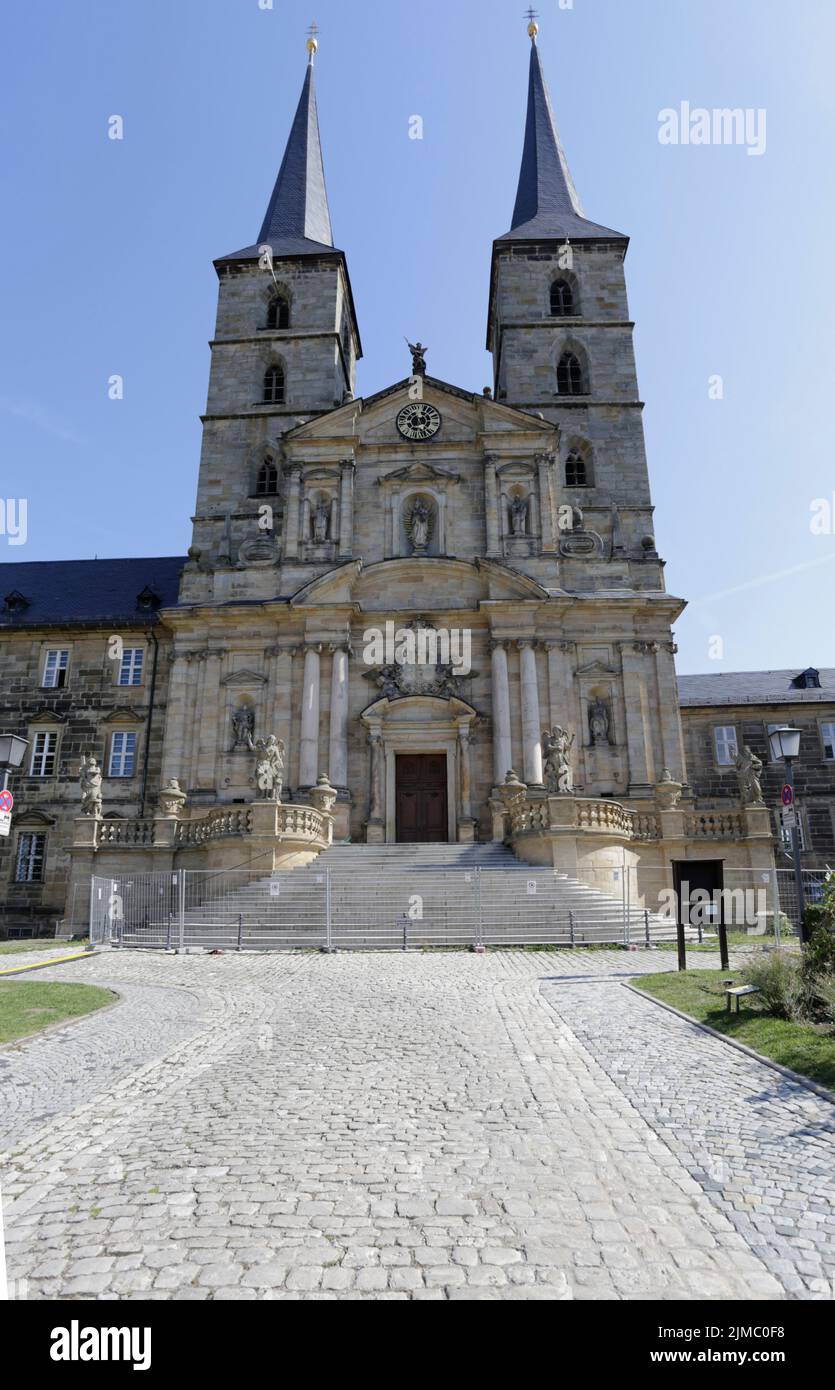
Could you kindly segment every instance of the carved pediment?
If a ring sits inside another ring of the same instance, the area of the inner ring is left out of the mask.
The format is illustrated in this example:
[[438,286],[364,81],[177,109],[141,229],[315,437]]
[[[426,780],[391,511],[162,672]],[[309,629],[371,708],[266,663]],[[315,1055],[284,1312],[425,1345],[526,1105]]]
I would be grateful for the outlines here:
[[65,724],[67,716],[51,708],[45,708],[40,711],[29,720],[30,726]]
[[241,687],[267,684],[267,677],[263,674],[247,668],[232,672],[220,680],[221,687]]
[[46,828],[52,827],[57,823],[55,818],[36,808],[29,807],[14,815],[13,822],[15,828],[23,827]]
[[144,722],[144,716],[137,713],[133,708],[127,707],[117,707],[111,711],[100,721],[105,724],[112,723],[120,723],[118,724],[131,723],[138,724]]
[[378,480],[378,486],[385,486],[394,483],[419,483],[423,482],[456,483],[460,481],[460,475],[437,467],[425,461],[419,461],[382,476]]
[[575,674],[578,677],[593,677],[606,676],[610,677],[617,676],[619,673],[613,668],[601,661],[595,661],[578,668]]

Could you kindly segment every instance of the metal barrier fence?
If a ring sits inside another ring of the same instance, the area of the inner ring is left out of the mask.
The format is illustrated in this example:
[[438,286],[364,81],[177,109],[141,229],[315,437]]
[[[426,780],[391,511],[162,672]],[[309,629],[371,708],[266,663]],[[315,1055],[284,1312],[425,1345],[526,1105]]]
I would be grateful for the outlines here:
[[529,867],[404,867],[373,873],[314,864],[307,868],[265,874],[263,870],[178,871],[92,879],[89,932],[92,943],[163,949],[420,949],[452,947],[620,944],[624,946],[646,946],[674,939],[679,916],[691,942],[713,941],[719,922],[763,945],[778,945],[794,932],[788,899],[793,888],[788,871],[725,870],[722,888],[712,893],[683,884],[680,903],[667,873],[630,867],[598,869],[580,881],[548,869]]

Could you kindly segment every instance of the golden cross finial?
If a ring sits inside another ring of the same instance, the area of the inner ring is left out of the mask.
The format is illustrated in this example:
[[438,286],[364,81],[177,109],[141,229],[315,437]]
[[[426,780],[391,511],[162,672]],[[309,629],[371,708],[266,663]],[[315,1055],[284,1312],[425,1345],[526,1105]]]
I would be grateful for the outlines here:
[[528,34],[534,43],[539,31],[539,27],[536,21],[539,17],[538,13],[531,7],[526,13],[525,17],[529,20],[528,29]]
[[313,65],[314,57],[318,50],[318,38],[319,28],[314,20],[308,31],[309,37],[307,43],[307,48],[309,55],[309,64]]

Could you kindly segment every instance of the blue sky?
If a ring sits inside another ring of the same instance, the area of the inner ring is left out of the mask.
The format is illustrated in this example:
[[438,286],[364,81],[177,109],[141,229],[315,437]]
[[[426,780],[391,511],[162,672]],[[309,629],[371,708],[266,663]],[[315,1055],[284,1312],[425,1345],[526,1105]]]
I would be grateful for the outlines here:
[[[365,349],[358,390],[367,395],[402,377],[408,366],[404,334],[430,343],[430,372],[474,391],[492,380],[484,340],[491,241],[510,225],[522,144],[529,45],[521,0],[304,0],[274,0],[271,11],[253,0],[19,1],[4,16],[7,66],[1,95],[5,350],[0,388],[0,496],[30,499],[27,545],[0,544],[2,560],[183,553],[189,543],[216,292],[212,259],[255,240],[304,76],[306,29],[314,17],[322,31],[316,78],[335,242],[347,251]],[[596,0],[541,0],[539,42],[564,142],[588,216],[632,236],[627,269],[657,522],[669,589],[692,602],[677,628],[680,671],[835,665],[835,629],[831,621],[835,536],[810,531],[812,501],[835,494],[829,409],[835,387],[833,205],[835,7],[827,0]],[[737,147],[663,147],[658,140],[658,112],[686,100],[694,106],[766,109],[767,149],[760,159]],[[117,372],[126,380],[124,401],[108,400],[107,379]],[[107,139],[108,116],[124,117],[124,140]],[[424,140],[407,138],[413,114],[424,120]],[[709,377],[724,380],[724,400],[709,399]],[[724,660],[711,659],[709,638],[723,640]]]

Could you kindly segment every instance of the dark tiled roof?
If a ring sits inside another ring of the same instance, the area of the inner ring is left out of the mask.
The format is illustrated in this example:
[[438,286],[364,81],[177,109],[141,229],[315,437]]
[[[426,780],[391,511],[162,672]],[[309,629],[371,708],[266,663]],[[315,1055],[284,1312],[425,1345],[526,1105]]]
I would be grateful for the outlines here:
[[527,119],[522,164],[511,229],[500,241],[565,239],[607,239],[628,240],[623,234],[589,221],[585,216],[558,132],[550,97],[543,73],[537,47],[534,41],[531,53]]
[[334,251],[332,230],[325,181],[312,65],[309,65],[282,163],[256,244],[222,258],[221,261],[251,259],[258,256],[258,246],[265,243],[271,245],[274,257],[317,255]]
[[689,675],[679,675],[678,680],[681,707],[727,706],[749,704],[807,704],[835,702],[835,669],[822,667],[819,671],[821,688],[803,689],[793,684],[801,674],[799,669],[758,672],[724,673]]
[[[0,630],[46,625],[81,624],[101,622],[124,623],[128,622],[147,623],[153,619],[157,607],[143,608],[138,602],[139,596],[148,588],[159,599],[159,608],[177,604],[180,574],[188,557],[164,557],[11,563],[0,564]],[[16,592],[28,601],[27,606],[10,613],[5,606],[5,597]]]

